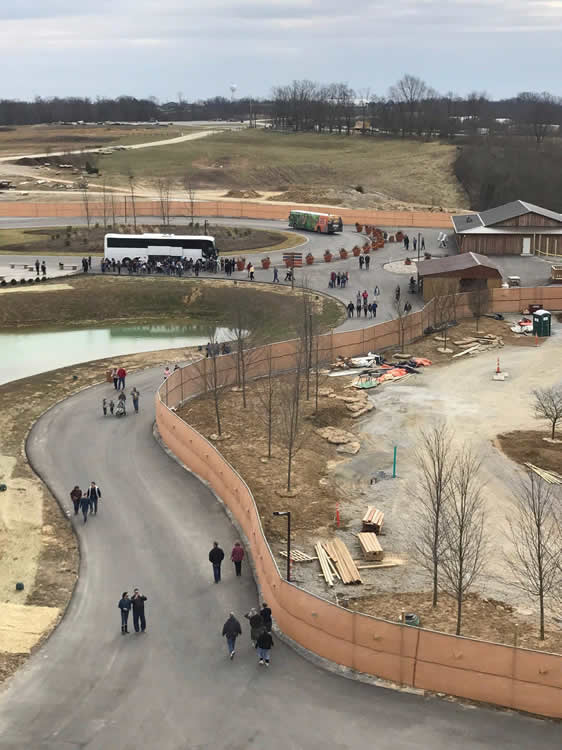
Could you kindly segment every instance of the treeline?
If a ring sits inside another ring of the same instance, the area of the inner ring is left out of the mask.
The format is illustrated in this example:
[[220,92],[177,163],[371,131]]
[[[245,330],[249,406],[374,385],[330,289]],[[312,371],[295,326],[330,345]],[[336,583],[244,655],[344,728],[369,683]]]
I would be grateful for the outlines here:
[[454,167],[455,174],[468,194],[471,208],[478,210],[484,210],[519,198],[562,213],[562,145],[559,139],[552,139],[545,142],[538,148],[530,140],[507,138],[480,139],[466,144],[459,148]]
[[73,97],[61,98],[57,97],[45,99],[39,97],[32,101],[0,100],[0,126],[10,126],[32,124],[81,121],[88,122],[122,121],[127,122],[158,120],[160,116],[160,109],[155,100],[123,96],[116,99],[108,99],[102,98],[94,99]]

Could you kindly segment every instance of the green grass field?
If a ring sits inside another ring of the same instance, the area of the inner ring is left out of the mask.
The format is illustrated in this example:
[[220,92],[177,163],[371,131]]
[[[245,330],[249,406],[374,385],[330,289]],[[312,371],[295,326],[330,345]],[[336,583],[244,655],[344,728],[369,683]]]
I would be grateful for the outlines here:
[[100,168],[111,183],[122,184],[125,176],[132,171],[139,180],[150,180],[162,176],[169,176],[179,181],[188,174],[199,189],[223,188],[281,191],[292,187],[345,188],[360,185],[368,192],[378,192],[400,201],[433,205],[460,207],[466,204],[466,198],[453,173],[452,166],[455,156],[455,146],[404,139],[384,139],[312,134],[282,134],[258,129],[221,133],[194,141],[131,152],[118,152],[100,159]]

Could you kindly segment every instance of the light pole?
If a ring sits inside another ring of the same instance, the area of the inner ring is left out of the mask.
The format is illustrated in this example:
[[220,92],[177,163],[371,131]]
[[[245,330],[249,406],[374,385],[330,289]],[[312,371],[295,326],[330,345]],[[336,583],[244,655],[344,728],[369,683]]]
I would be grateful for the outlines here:
[[421,238],[421,234],[422,233],[418,232],[417,245],[417,278],[416,291],[419,295],[419,289],[420,281],[419,272],[420,252]]
[[287,571],[286,580],[290,583],[291,577],[291,511],[274,511],[273,516],[287,516]]

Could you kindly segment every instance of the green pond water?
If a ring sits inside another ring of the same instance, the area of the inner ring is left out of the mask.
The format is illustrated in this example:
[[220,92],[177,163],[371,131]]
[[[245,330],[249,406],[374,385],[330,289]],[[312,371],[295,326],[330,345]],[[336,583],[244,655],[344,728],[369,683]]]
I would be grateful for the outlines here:
[[[163,349],[206,345],[208,337],[204,335],[203,326],[174,324],[152,324],[73,330],[55,330],[24,332],[0,333],[0,384],[74,364],[107,357]],[[217,341],[223,341],[233,338],[228,328],[220,328],[216,330]]]

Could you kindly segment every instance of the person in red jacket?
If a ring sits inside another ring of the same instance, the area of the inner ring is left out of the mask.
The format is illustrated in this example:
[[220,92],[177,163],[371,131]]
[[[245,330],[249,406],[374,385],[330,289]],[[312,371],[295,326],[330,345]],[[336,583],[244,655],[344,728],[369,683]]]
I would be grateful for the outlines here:
[[237,577],[241,576],[242,561],[244,557],[244,550],[241,545],[239,541],[237,541],[232,549],[231,558],[234,564]]
[[125,368],[121,367],[117,370],[118,382],[117,389],[125,389],[125,378],[127,373],[126,372]]

